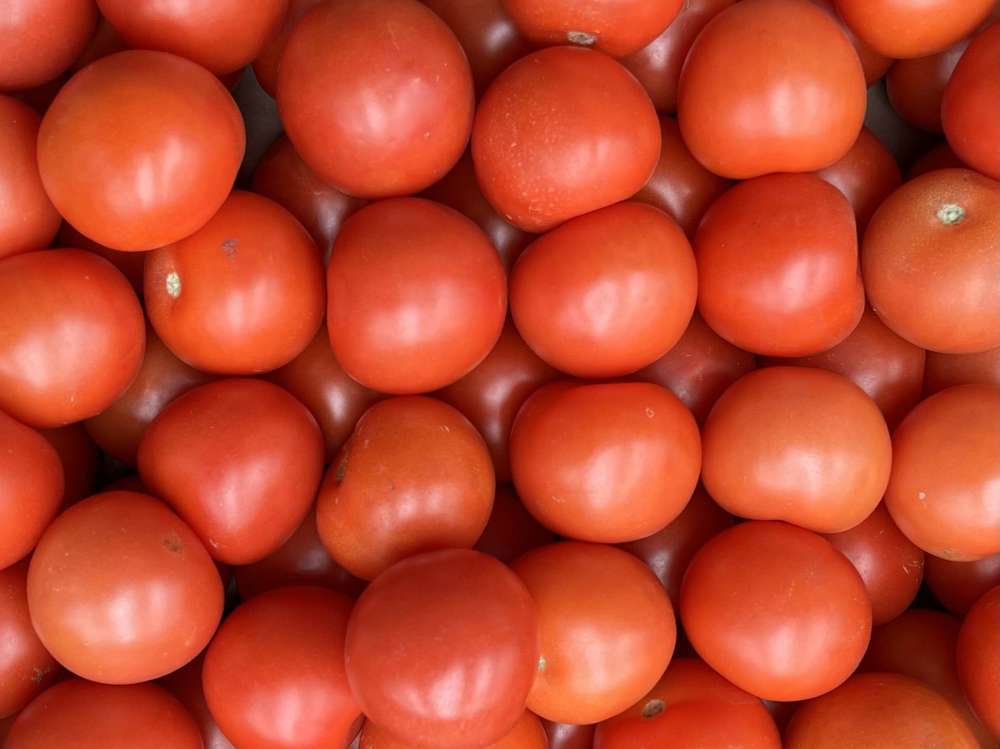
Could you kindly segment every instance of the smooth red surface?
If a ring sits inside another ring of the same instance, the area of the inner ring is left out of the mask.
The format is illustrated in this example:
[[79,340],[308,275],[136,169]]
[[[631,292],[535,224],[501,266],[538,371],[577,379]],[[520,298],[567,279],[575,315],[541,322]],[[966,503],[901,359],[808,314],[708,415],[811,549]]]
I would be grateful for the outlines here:
[[974,603],[988,590],[1000,584],[1000,553],[970,562],[956,562],[929,555],[926,560],[925,575],[927,586],[937,599],[946,608],[957,616],[964,616]]
[[886,91],[893,109],[908,123],[923,130],[936,133],[942,132],[942,120],[941,107],[943,94],[955,68],[969,44],[970,39],[964,39],[940,52],[925,57],[897,60],[890,69],[886,78]]
[[555,535],[543,527],[529,513],[510,485],[506,484],[497,484],[492,511],[486,526],[475,545],[475,549],[495,557],[505,563],[509,563],[522,554],[535,548],[556,541]]
[[84,236],[70,224],[64,221],[60,226],[56,241],[59,246],[85,250],[99,255],[113,264],[126,278],[140,297],[143,292],[143,275],[146,252],[139,251],[131,252],[116,250],[103,246]]
[[927,352],[924,387],[926,394],[930,395],[952,386],[966,384],[980,384],[1000,386],[1000,347],[973,354],[943,354],[935,352]]
[[5,645],[0,652],[0,716],[6,717],[16,714],[36,695],[49,686],[58,673],[59,665],[44,647],[33,629],[29,615],[26,589],[27,561],[23,561],[0,570],[0,641]]
[[950,146],[962,160],[981,172],[996,179],[1000,179],[1000,77],[994,63],[1000,53],[1000,23],[994,23],[976,36],[957,65],[945,90],[941,105],[942,125]]
[[930,171],[949,168],[969,168],[955,154],[947,143],[940,143],[925,153],[912,164],[907,174],[908,180]]
[[97,8],[93,0],[11,0],[5,4],[3,14],[0,18],[0,91],[16,91],[33,88],[52,80],[68,68],[87,44],[98,18]]
[[859,38],[844,21],[837,12],[835,5],[835,0],[810,0],[815,4],[827,10],[841,27],[855,48],[864,71],[866,83],[870,86],[883,77],[893,63],[893,60],[877,51],[866,42]]
[[202,681],[202,672],[204,652],[194,660],[182,668],[162,678],[159,683],[178,699],[189,712],[199,726],[205,749],[235,749],[224,735],[210,712],[204,696]]
[[971,608],[963,621],[956,648],[958,674],[962,689],[979,718],[996,739],[1000,739],[1000,646],[1000,639],[997,634],[1000,621],[1000,585],[985,593]]
[[263,90],[273,97],[276,95],[278,71],[279,63],[290,33],[302,16],[324,0],[287,0],[287,10],[279,26],[264,43],[260,48],[252,64],[254,76]]
[[[551,749],[545,730],[540,719],[529,711],[525,711],[511,730],[497,741],[489,745],[486,749]],[[399,739],[370,721],[366,721],[360,735],[359,749],[412,749],[412,745]]]
[[92,494],[96,482],[100,459],[97,447],[81,423],[77,423],[58,428],[39,431],[58,453],[63,469],[64,481],[63,506],[72,504]]
[[584,725],[561,723],[557,723],[543,719],[543,724],[549,740],[549,749],[592,749],[595,725]]

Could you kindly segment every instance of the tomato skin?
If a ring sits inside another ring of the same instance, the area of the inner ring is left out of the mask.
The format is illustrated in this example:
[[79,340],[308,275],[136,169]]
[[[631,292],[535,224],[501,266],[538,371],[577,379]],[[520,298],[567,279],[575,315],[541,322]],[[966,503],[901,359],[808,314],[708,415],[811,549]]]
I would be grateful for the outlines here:
[[[324,0],[287,0],[287,10],[277,28],[259,49],[257,55],[254,59],[252,65],[254,75],[261,88],[272,97],[276,97],[278,70],[279,63],[289,35],[302,16]],[[288,140],[283,137],[278,140]]]
[[162,678],[159,683],[175,697],[187,709],[198,725],[203,739],[204,749],[234,749],[233,745],[226,738],[210,713],[204,695],[202,679],[204,652],[182,668]]
[[97,447],[80,422],[55,429],[39,430],[56,451],[63,469],[64,487],[62,498],[63,507],[75,503],[92,494],[96,481],[100,458]]
[[866,83],[869,87],[883,77],[893,64],[893,60],[877,51],[866,42],[858,37],[838,14],[835,5],[835,0],[810,0],[815,4],[828,11],[845,33],[855,48],[864,71]]
[[969,44],[970,39],[964,39],[940,52],[928,56],[895,61],[886,78],[886,91],[893,109],[908,123],[923,130],[935,133],[942,133],[942,117],[941,108],[943,94],[955,68]]
[[67,69],[85,47],[97,21],[98,15],[94,0],[12,0],[5,5],[3,17],[0,21],[0,91],[15,91],[33,88],[54,79]]
[[549,740],[549,749],[592,749],[595,730],[595,725],[583,725],[551,722],[543,719],[543,724]]
[[966,384],[979,384],[1000,386],[1000,347],[973,354],[943,354],[935,352],[927,352],[924,387],[926,395],[930,395],[952,386]]
[[502,738],[520,717],[537,670],[538,655],[538,618],[534,601],[519,578],[499,561],[475,551],[456,549],[419,554],[395,564],[369,585],[351,613],[345,647],[348,679],[366,717],[414,747],[483,747]]
[[249,564],[275,552],[298,528],[312,503],[323,471],[323,437],[309,411],[289,394],[272,383],[251,379],[224,379],[196,387],[173,400],[148,427],[138,449],[138,467],[144,484],[174,507],[201,537],[214,559],[231,564]]
[[[497,741],[489,745],[486,749],[550,749],[546,733],[539,718],[529,711],[525,711],[511,730]],[[359,749],[412,749],[412,745],[398,739],[382,728],[370,721],[366,721],[360,735]]]
[[0,716],[6,717],[14,715],[39,693],[48,687],[58,674],[59,665],[44,647],[33,629],[29,615],[26,588],[28,561],[23,561],[0,570],[0,630],[0,639],[5,643],[0,655]]
[[542,526],[527,510],[510,485],[497,483],[492,511],[486,526],[476,543],[474,549],[494,557],[507,564],[516,558],[530,550],[556,541],[555,535]]
[[415,197],[385,200],[359,210],[345,222],[335,244],[327,272],[328,292],[327,324],[333,351],[346,372],[360,383],[384,393],[405,394],[425,392],[444,387],[468,373],[485,358],[500,336],[506,311],[506,281],[498,256],[487,237],[470,219],[445,206]]
[[1000,51],[1000,23],[993,23],[975,37],[957,65],[945,89],[941,104],[942,125],[950,146],[963,161],[984,174],[995,179],[1000,179],[1000,119],[997,112],[1000,107],[1000,78],[997,74],[994,63]]
[[63,222],[59,230],[56,241],[59,246],[80,249],[99,255],[113,264],[126,278],[132,286],[137,295],[141,297],[143,290],[143,274],[146,252],[128,252],[116,250],[101,245],[86,237],[78,231],[69,223]]
[[864,292],[857,265],[857,236],[852,208],[841,192],[815,175],[777,174],[744,181],[723,194],[709,209],[698,228],[693,244],[698,265],[698,310],[714,331],[735,345],[755,353],[786,357],[807,356],[826,350],[846,338],[858,323],[864,311]]
[[970,562],[954,562],[931,555],[927,557],[925,572],[925,577],[928,587],[937,599],[944,607],[957,616],[964,616],[976,601],[991,588],[1000,585],[1000,553]]
[[534,52],[517,61],[498,76],[481,98],[472,133],[472,156],[481,191],[497,211],[514,225],[528,232],[544,232],[571,218],[622,201],[635,194],[647,182],[656,165],[661,145],[657,115],[642,86],[620,64],[601,52],[575,47],[553,47]]
[[924,154],[912,164],[907,174],[907,179],[911,180],[930,171],[953,168],[968,168],[968,166],[958,158],[947,143],[941,143]]
[[859,664],[867,646],[871,628],[871,607],[863,582],[851,563],[821,536],[785,522],[749,521],[721,532],[701,548],[688,567],[681,590],[680,611],[685,631],[698,654],[716,671],[742,689],[765,699],[783,701],[805,699],[826,693],[848,678]]
[[156,678],[183,666],[205,648],[222,615],[223,592],[218,571],[194,532],[163,503],[145,494],[118,491],[96,495],[68,508],[48,527],[32,557],[27,578],[28,605],[35,630],[48,651],[67,669],[84,678],[108,684],[131,684]]
[[1000,617],[1000,586],[996,586],[986,593],[976,602],[966,615],[959,634],[956,651],[959,680],[971,706],[995,739],[1000,739],[1000,691],[996,688],[1000,678],[1000,644],[997,637],[997,622]]

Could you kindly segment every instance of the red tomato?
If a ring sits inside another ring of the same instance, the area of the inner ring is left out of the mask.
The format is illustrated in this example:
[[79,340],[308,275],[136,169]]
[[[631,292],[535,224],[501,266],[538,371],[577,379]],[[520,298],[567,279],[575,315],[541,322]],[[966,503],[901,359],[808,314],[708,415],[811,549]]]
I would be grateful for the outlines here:
[[963,621],[957,643],[956,654],[959,679],[966,696],[980,719],[996,740],[1000,738],[1000,640],[997,635],[997,624],[1000,619],[1000,585],[985,593],[973,606]]
[[664,589],[649,570],[630,554],[606,545],[566,542],[536,548],[516,560],[511,566],[527,587],[539,609],[541,657],[537,665],[537,675],[526,705],[531,710],[547,720],[579,724],[595,723],[615,715],[647,692],[660,679],[674,651],[676,627],[672,607]]
[[515,324],[527,344],[544,360],[559,370],[581,377],[603,378],[629,374],[663,356],[681,338],[694,310],[697,291],[697,271],[689,242],[677,224],[666,213],[643,203],[620,203],[568,221],[531,243],[519,258],[510,276],[510,307]]
[[454,549],[416,555],[394,565],[368,586],[353,610],[345,639],[349,683],[367,717],[413,747],[483,747],[502,738],[518,721],[536,673],[539,653],[536,605],[518,577],[497,560],[475,551]]
[[[511,730],[499,740],[489,745],[486,749],[550,749],[548,738],[539,718],[529,711],[525,711]],[[366,721],[360,735],[359,749],[412,749],[412,744],[400,740],[370,721]]]
[[412,194],[434,183],[454,165],[467,145],[474,111],[473,83],[467,59],[457,39],[444,22],[417,0],[349,0],[318,5],[297,23],[287,39],[278,73],[277,96],[282,123],[301,157],[320,177],[347,194],[370,198]]
[[18,716],[4,744],[4,749],[93,749],[97,747],[128,747],[132,749],[202,749],[202,739],[198,727],[191,716],[177,700],[161,687],[154,684],[113,686],[72,679],[55,685],[40,695]]
[[288,363],[306,347],[322,323],[325,299],[322,259],[306,231],[291,214],[275,202],[252,193],[236,191],[202,229],[180,241],[154,251],[147,256],[144,279],[146,310],[161,340],[181,359],[200,370],[229,374],[249,374],[269,371]]
[[942,143],[927,152],[912,164],[907,174],[907,178],[911,180],[930,171],[941,169],[960,168],[969,168],[954,153],[947,143]]
[[930,395],[952,386],[964,384],[979,384],[1000,386],[1000,347],[973,354],[943,354],[935,352],[927,352],[924,386],[926,394]]
[[592,749],[595,730],[595,725],[582,725],[552,722],[547,720],[542,720],[549,742],[549,749]]
[[98,17],[97,9],[94,0],[7,0],[0,16],[0,91],[22,90],[36,87],[53,79],[66,70],[87,44]]
[[843,20],[837,12],[835,5],[835,0],[810,0],[815,4],[828,11],[849,38],[857,53],[865,74],[866,83],[870,86],[883,77],[894,61],[877,51],[857,36]]
[[346,221],[336,242],[327,272],[328,294],[328,327],[333,351],[346,372],[361,383],[382,392],[402,394],[425,392],[448,385],[468,373],[486,357],[502,331],[506,308],[506,285],[502,266],[489,240],[472,221],[451,209],[421,198],[386,200],[361,209]]
[[365,412],[326,475],[317,502],[317,526],[321,540],[335,560],[354,575],[371,580],[398,561],[419,552],[448,548],[471,548],[484,530],[492,508],[495,480],[489,453],[481,436],[467,419],[453,407],[429,397],[413,396],[382,400]]
[[946,88],[941,103],[942,125],[950,146],[961,159],[979,171],[996,179],[1000,179],[1000,88],[1000,78],[994,64],[1000,52],[1000,23],[994,23],[976,36],[955,68]]
[[16,255],[0,261],[0,319],[9,323],[0,328],[0,408],[21,421],[40,427],[55,427],[88,418],[104,410],[124,391],[138,371],[143,355],[145,334],[141,307],[126,279],[108,262],[90,253],[77,250],[53,250]]
[[508,484],[497,484],[492,511],[488,523],[475,545],[475,549],[509,564],[512,560],[532,549],[555,542],[556,537],[533,518]]
[[104,16],[99,15],[96,26],[85,47],[69,68],[69,72],[76,72],[97,60],[128,48],[125,41],[114,27],[108,21]]
[[530,512],[547,528],[568,538],[605,543],[632,541],[657,532],[679,515],[696,487],[701,460],[700,438],[695,420],[675,396],[661,386],[645,383],[578,384],[564,380],[541,388],[527,400],[516,418],[511,435],[511,468],[516,489]]
[[129,684],[156,678],[183,666],[207,645],[222,615],[223,592],[219,574],[195,533],[164,504],[146,495],[130,492],[109,492],[91,497],[67,509],[48,527],[33,555],[28,573],[27,596],[33,625],[44,646],[64,667],[84,678],[110,684]]
[[927,586],[937,599],[950,611],[959,616],[964,616],[976,601],[988,590],[1000,584],[1000,553],[970,562],[955,562],[932,556],[927,557],[925,575]]
[[127,252],[112,249],[99,244],[81,234],[68,223],[63,222],[59,230],[56,240],[59,246],[81,249],[100,255],[113,264],[127,279],[137,294],[141,297],[143,290],[143,274],[146,252]]
[[323,440],[317,424],[305,407],[284,390],[268,382],[251,379],[225,379],[196,387],[173,400],[147,428],[138,450],[138,466],[143,482],[189,521],[215,559],[232,564],[248,564],[264,558],[284,544],[301,523],[312,502],[321,479],[323,464]]
[[805,699],[826,693],[844,681],[859,665],[868,643],[871,626],[871,607],[863,582],[851,563],[820,535],[786,523],[750,521],[721,532],[702,547],[688,567],[681,590],[680,611],[686,634],[699,654],[713,668],[740,688],[765,699],[784,701]]
[[78,423],[59,428],[39,431],[57,452],[63,469],[64,487],[62,498],[64,506],[75,503],[92,494],[95,486],[100,459],[97,447],[84,428],[82,424]]
[[44,647],[33,629],[29,614],[26,590],[27,560],[0,570],[0,640],[5,644],[0,653],[0,716],[7,717],[15,714],[25,706],[32,698],[50,685],[58,673],[58,664]]
[[940,52],[927,56],[896,61],[890,69],[886,79],[886,91],[893,108],[907,123],[927,131],[938,133],[942,132],[941,107],[944,91],[955,68],[969,44],[970,39],[964,39]]
[[224,735],[210,712],[204,696],[202,681],[204,654],[202,654],[182,668],[162,678],[159,683],[178,699],[190,713],[198,725],[203,739],[204,749],[235,749]]
[[[864,292],[858,269],[857,236],[853,212],[847,199],[838,190],[814,175],[776,174],[745,181],[726,192],[709,208],[693,240],[699,273],[698,310],[715,332],[743,349],[774,356],[806,356],[824,351],[844,340],[857,325],[864,310]],[[752,5],[759,0],[743,0]]]
[[496,210],[515,226],[530,232],[545,232],[568,219],[613,204],[634,195],[649,179],[659,158],[660,138],[656,112],[640,84],[619,64],[603,53],[574,47],[554,47],[526,55],[503,72],[483,95],[477,112],[472,137],[472,155],[481,190]]
[[39,132],[38,159],[43,185],[59,212],[82,233],[100,244],[120,250],[147,250],[179,240],[203,226],[221,206],[228,195],[244,152],[245,135],[240,112],[220,81],[196,64],[163,52],[126,51],[103,58],[76,74],[62,89],[43,118]]
[[807,0],[745,0],[718,14],[697,38],[688,55],[678,86],[678,120],[684,139],[694,156],[710,170],[724,177],[743,179],[773,172],[802,172],[825,168],[844,156],[858,137],[865,110],[865,76],[855,50],[831,16]]
[[353,736],[352,725],[361,713],[348,685],[345,669],[344,639],[352,601],[343,595],[321,588],[304,586],[277,589],[260,594],[236,609],[224,622],[206,652],[202,675],[205,699],[222,732],[237,746],[270,749],[329,746],[344,747]]
[[954,561],[974,561],[1000,552],[1000,536],[996,531],[1000,524],[1000,465],[995,458],[1000,452],[1000,424],[995,417],[1000,408],[1000,388],[986,385],[965,385],[947,389],[927,399],[912,411],[894,433],[892,474],[885,497],[886,506],[899,527],[915,544],[931,554]]
[[[287,11],[278,27],[260,48],[258,53],[252,64],[254,75],[261,88],[273,98],[276,94],[279,62],[291,31],[302,17],[315,6],[320,4],[324,0],[287,0]],[[278,140],[288,140],[283,137]]]

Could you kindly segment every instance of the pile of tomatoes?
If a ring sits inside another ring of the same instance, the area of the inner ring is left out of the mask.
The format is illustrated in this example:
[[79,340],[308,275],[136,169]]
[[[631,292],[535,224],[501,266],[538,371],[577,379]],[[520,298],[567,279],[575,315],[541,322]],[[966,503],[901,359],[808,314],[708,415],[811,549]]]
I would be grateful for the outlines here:
[[[1000,736],[1000,29],[993,0],[0,0],[0,747],[27,749],[995,749]],[[255,136],[285,130],[263,153]]]

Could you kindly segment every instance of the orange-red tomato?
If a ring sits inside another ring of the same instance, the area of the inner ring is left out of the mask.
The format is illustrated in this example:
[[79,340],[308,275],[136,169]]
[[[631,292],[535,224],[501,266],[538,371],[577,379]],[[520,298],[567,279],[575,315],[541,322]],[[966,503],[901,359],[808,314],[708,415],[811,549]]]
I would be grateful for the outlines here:
[[849,677],[861,661],[868,643],[871,627],[871,606],[862,580],[850,562],[823,537],[799,527],[779,522],[750,521],[721,532],[702,547],[689,565],[681,589],[680,612],[686,634],[699,655],[720,674],[744,690],[763,698],[782,701],[808,699],[828,692]]
[[72,504],[92,494],[96,481],[100,458],[97,447],[81,423],[77,423],[54,429],[39,430],[57,452],[63,468],[64,479],[63,506]]
[[47,528],[32,557],[27,577],[27,594],[32,623],[46,649],[69,670],[82,677],[107,684],[131,684],[156,678],[183,666],[207,645],[222,615],[223,591],[218,571],[194,532],[163,503],[145,494],[118,491],[96,495],[68,508]]
[[681,513],[696,485],[701,461],[701,448],[697,426],[692,416],[674,395],[662,387],[648,383],[579,384],[562,380],[539,389],[523,405],[513,425],[510,444],[512,473],[515,485],[526,507],[544,526],[565,537],[602,543],[615,543],[640,539],[661,529]]
[[93,31],[98,15],[94,0],[7,0],[0,18],[0,91],[15,91],[33,88],[54,79],[67,69],[85,47]]
[[472,156],[482,192],[498,212],[514,225],[529,232],[545,232],[566,220],[615,203],[634,195],[649,179],[659,158],[660,136],[656,112],[641,85],[619,64],[602,52],[574,47],[553,47],[527,55],[502,72],[484,94],[477,110],[472,136]]
[[926,395],[930,395],[952,386],[966,384],[982,384],[1000,386],[1000,347],[973,354],[943,354],[935,352],[927,352],[924,386]]
[[835,0],[810,0],[815,4],[827,10],[846,34],[854,47],[857,53],[865,74],[866,83],[870,86],[883,77],[893,63],[893,60],[877,51],[866,42],[859,38],[844,21],[837,12],[835,5]]
[[966,696],[980,719],[996,740],[1000,738],[1000,640],[997,634],[997,625],[1000,620],[1000,585],[985,593],[973,606],[963,621],[956,647],[956,654],[959,679]]
[[532,549],[555,542],[556,536],[534,520],[510,485],[497,483],[492,511],[486,526],[474,547],[478,551],[488,554],[508,564],[514,559]]
[[953,168],[968,168],[966,164],[958,158],[947,143],[941,143],[925,153],[912,164],[907,174],[907,178],[911,180],[930,171]]
[[205,700],[202,681],[204,652],[194,660],[182,668],[160,679],[159,683],[181,702],[198,725],[203,739],[204,749],[235,749],[225,736],[212,716]]
[[986,385],[965,385],[946,389],[928,398],[911,412],[894,432],[892,473],[885,498],[886,506],[902,532],[912,541],[930,554],[954,561],[973,561],[1000,552],[1000,535],[996,531],[1000,524],[1000,465],[995,458],[1000,452],[1000,422],[995,418],[1000,409],[1000,388]]
[[[508,733],[484,749],[550,749],[547,735],[540,719],[529,711],[525,711]],[[366,721],[360,734],[359,749],[413,749],[412,744],[398,739],[387,731],[370,721]]]
[[139,251],[129,252],[112,249],[99,244],[83,235],[67,222],[62,222],[57,237],[58,246],[82,249],[102,256],[114,265],[126,278],[140,298],[143,292],[143,275],[146,252]]
[[773,172],[803,172],[825,168],[844,156],[858,137],[865,110],[865,76],[855,50],[834,19],[808,0],[744,0],[719,13],[697,38],[689,51],[678,85],[678,120],[684,139],[694,156],[710,170],[724,177],[743,179]]
[[925,576],[927,586],[941,604],[950,611],[959,616],[964,616],[976,601],[990,589],[1000,584],[1000,553],[969,562],[955,562],[930,555],[926,559]]
[[[324,0],[287,0],[287,9],[278,27],[260,48],[258,53],[252,64],[254,75],[261,88],[273,98],[276,94],[279,63],[290,33],[301,18],[315,6],[320,4]],[[287,140],[283,138],[278,140]]]
[[964,39],[942,51],[928,56],[895,61],[886,78],[886,91],[893,109],[909,124],[930,132],[942,133],[941,107],[944,91],[955,68],[969,44],[969,39]]
[[35,696],[50,685],[58,673],[58,664],[44,647],[33,629],[29,614],[26,590],[27,560],[0,570],[0,639],[5,645],[0,651],[0,716],[6,717],[16,714]]
[[485,358],[500,336],[506,311],[506,281],[498,256],[488,239],[472,221],[452,209],[425,199],[407,198],[382,201],[359,210],[346,221],[336,241],[327,271],[328,293],[327,324],[333,351],[346,372],[359,382],[381,392],[401,394],[425,392],[446,386],[468,373]]
[[39,132],[38,161],[44,188],[60,213],[86,236],[103,245],[120,250],[147,250],[174,242],[194,232],[207,222],[227,198],[244,152],[245,134],[240,113],[226,89],[214,76],[193,62],[162,52],[138,50],[118,53],[101,59],[81,70],[62,88],[43,118]]
[[278,71],[277,98],[286,133],[305,162],[322,178],[347,194],[370,198],[412,194],[433,184],[455,164],[468,143],[474,110],[473,83],[468,61],[457,39],[445,23],[418,0],[351,0],[321,4],[308,12],[289,33]]
[[1000,179],[1000,77],[994,64],[1000,52],[1000,23],[994,23],[976,36],[958,63],[945,89],[941,104],[942,125],[950,146],[962,160],[981,172],[996,179]]
[[566,542],[540,547],[514,561],[512,568],[524,582],[538,606],[540,650],[537,672],[527,703],[529,709],[546,719],[565,723],[586,724],[602,721],[624,710],[652,688],[662,675],[671,658],[675,642],[675,620],[669,598],[655,577],[637,558],[611,546],[574,542]]

